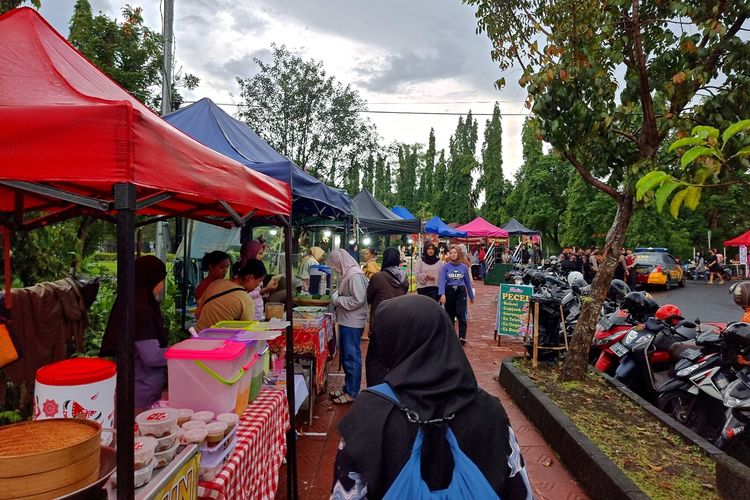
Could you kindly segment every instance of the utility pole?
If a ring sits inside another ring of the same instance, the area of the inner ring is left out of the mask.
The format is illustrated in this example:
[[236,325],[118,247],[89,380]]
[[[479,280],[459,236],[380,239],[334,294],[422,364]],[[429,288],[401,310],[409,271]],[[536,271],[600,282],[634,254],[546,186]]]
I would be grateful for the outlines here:
[[[171,97],[173,58],[173,44],[174,0],[163,0],[163,37],[164,41],[163,54],[162,83],[162,102],[161,111],[163,116],[171,112]],[[156,256],[166,263],[167,253],[167,246],[169,242],[169,236],[168,223],[164,221],[157,222],[156,231]]]

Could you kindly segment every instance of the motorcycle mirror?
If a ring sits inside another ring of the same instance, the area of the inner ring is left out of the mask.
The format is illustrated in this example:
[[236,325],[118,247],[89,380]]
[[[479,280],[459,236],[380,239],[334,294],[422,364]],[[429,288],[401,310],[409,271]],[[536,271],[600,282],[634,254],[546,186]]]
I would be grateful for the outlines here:
[[699,317],[696,317],[694,322],[698,325],[702,324],[701,323],[701,321]]

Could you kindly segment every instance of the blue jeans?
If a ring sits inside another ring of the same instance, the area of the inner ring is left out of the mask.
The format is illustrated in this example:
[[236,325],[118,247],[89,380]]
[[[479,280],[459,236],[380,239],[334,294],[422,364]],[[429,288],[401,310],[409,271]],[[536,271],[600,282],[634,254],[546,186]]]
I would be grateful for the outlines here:
[[340,351],[341,361],[345,374],[344,392],[353,398],[357,395],[360,390],[362,372],[361,337],[365,328],[359,328],[339,326],[340,340]]

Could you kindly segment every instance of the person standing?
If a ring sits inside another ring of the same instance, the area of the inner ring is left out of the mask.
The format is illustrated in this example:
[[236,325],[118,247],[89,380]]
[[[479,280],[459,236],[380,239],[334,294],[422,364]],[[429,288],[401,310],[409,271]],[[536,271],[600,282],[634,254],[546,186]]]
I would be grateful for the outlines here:
[[480,273],[480,279],[484,280],[486,275],[486,247],[485,243],[481,243],[479,249]]
[[365,262],[362,264],[362,268],[365,274],[368,279],[372,278],[372,276],[381,270],[380,266],[377,263],[376,259],[377,255],[377,251],[373,248],[368,248],[364,250],[364,258]]
[[[164,355],[168,346],[169,337],[157,298],[164,288],[164,281],[167,275],[166,266],[161,260],[151,254],[135,259],[135,296],[131,299],[135,302],[134,330],[135,334],[134,385],[135,398],[134,402],[136,410],[144,410],[149,408],[160,399],[165,383],[165,369],[168,364]],[[125,305],[126,297],[116,297],[104,334],[100,351],[102,357],[116,356],[118,339],[121,335],[118,311]]]
[[[261,241],[251,240],[243,243],[240,253],[240,261],[234,264],[233,275],[235,275],[251,260],[257,260],[262,263],[265,247]],[[265,320],[263,296],[268,294],[276,290],[278,286],[277,281],[270,281],[266,287],[263,287],[263,280],[258,284],[255,289],[248,290],[255,306],[255,314],[254,320],[261,321]],[[265,266],[264,268],[264,279],[265,277]]]
[[438,286],[438,281],[443,264],[437,253],[437,248],[433,243],[429,242],[424,245],[421,258],[416,262],[414,270],[417,282],[417,293],[432,298],[436,301],[439,301]]
[[532,257],[534,265],[538,266],[543,264],[543,256],[542,251],[539,245],[539,244],[534,243],[532,247]]
[[338,273],[339,281],[337,290],[332,297],[332,302],[339,327],[339,340],[341,361],[345,374],[344,389],[330,393],[334,404],[350,404],[360,391],[362,370],[361,339],[367,319],[367,293],[368,281],[363,271],[354,259],[345,251],[341,249],[335,249],[330,254],[328,262],[332,269]]
[[[387,247],[383,253],[382,270],[372,276],[367,287],[367,301],[370,306],[370,318],[374,318],[380,304],[386,300],[405,295],[408,291],[409,286],[406,274],[399,266],[400,255],[398,249],[394,247]],[[390,347],[379,342],[375,325],[371,323],[368,349],[365,361],[366,379],[368,387],[382,383],[387,372],[384,368],[382,361],[382,350]]]
[[588,257],[589,268],[590,278],[589,282],[593,282],[594,278],[598,272],[598,249],[594,247],[591,249],[591,253]]
[[310,270],[311,266],[318,265],[321,261],[325,253],[323,249],[316,246],[310,248],[308,255],[305,256],[300,267],[300,271],[298,276],[302,282],[302,287],[303,291],[309,291],[310,285]]
[[469,256],[469,261],[471,266],[471,270],[472,280],[479,280],[480,269],[479,252],[477,247],[473,245],[471,252]]
[[696,262],[695,276],[694,279],[707,279],[706,274],[706,263],[701,252],[699,250],[696,254],[695,260]]
[[445,309],[452,321],[458,321],[459,338],[462,345],[466,344],[467,322],[467,295],[472,304],[474,300],[474,292],[471,285],[471,281],[468,268],[461,260],[461,249],[453,244],[448,255],[448,261],[443,267],[440,275],[439,284],[440,303],[444,305]]
[[709,256],[706,262],[706,266],[709,272],[709,280],[708,285],[714,285],[714,276],[716,276],[720,279],[719,285],[723,285],[724,281],[720,271],[719,260],[715,251],[712,248],[709,252]]
[[203,270],[207,271],[207,275],[199,284],[195,290],[195,299],[199,301],[207,287],[214,281],[221,279],[225,279],[228,270],[231,266],[231,259],[227,253],[222,251],[216,250],[204,255],[201,262],[201,266]]
[[620,255],[618,261],[616,268],[615,267],[614,279],[618,279],[623,281],[627,281],[628,269],[626,258],[626,253],[625,249],[621,249]]
[[627,270],[627,283],[632,290],[635,286],[636,276],[635,269],[636,259],[631,249],[628,249],[625,258]]

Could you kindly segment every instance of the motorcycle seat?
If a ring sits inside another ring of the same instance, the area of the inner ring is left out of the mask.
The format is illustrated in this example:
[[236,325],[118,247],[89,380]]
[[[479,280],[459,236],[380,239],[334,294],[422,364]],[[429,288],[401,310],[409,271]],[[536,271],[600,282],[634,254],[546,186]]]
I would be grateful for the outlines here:
[[671,360],[675,363],[681,359],[682,353],[690,349],[696,349],[696,340],[688,340],[681,342],[677,342],[671,345],[668,350],[669,354]]

